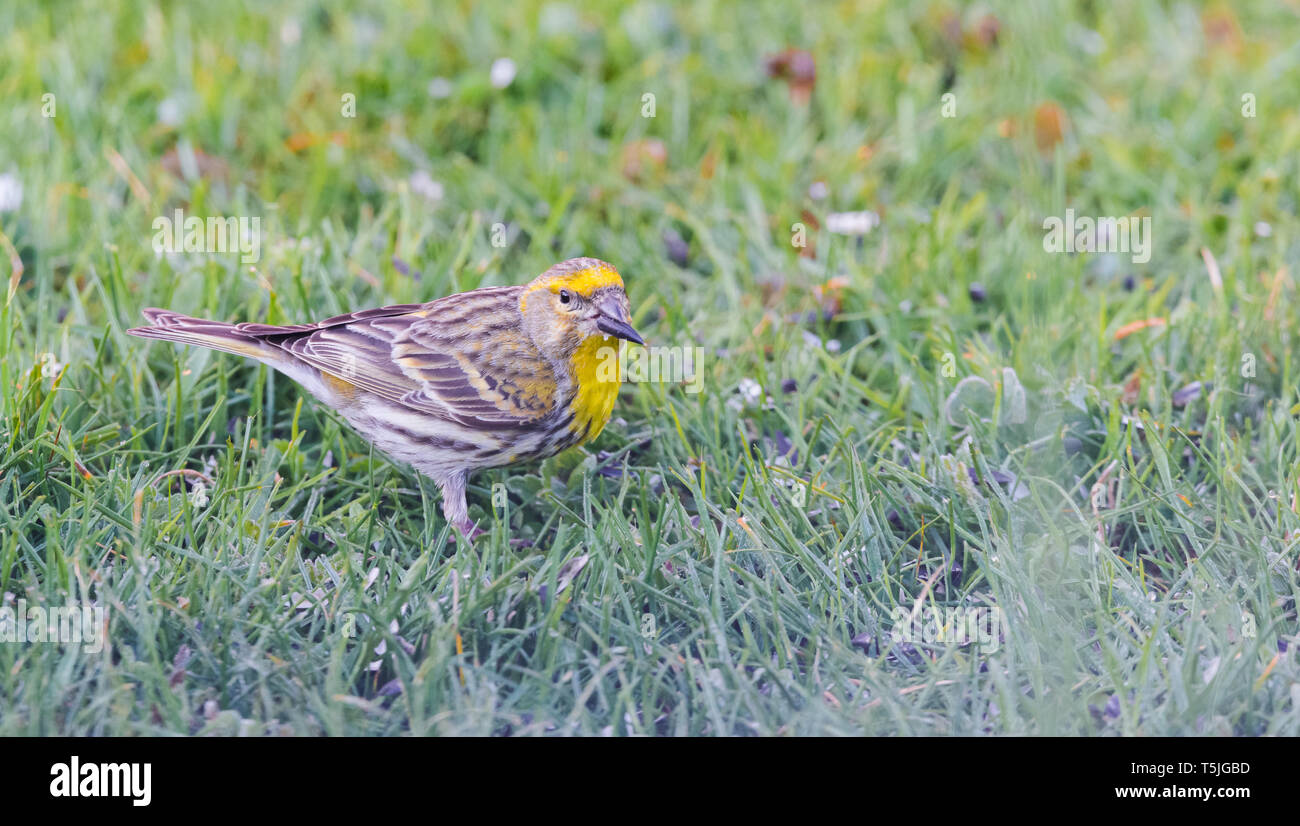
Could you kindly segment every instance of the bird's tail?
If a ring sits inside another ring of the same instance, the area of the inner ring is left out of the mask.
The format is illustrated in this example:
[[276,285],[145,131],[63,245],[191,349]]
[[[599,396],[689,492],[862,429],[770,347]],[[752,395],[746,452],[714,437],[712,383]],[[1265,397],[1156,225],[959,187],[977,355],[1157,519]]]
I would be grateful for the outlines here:
[[139,337],[190,344],[265,361],[272,361],[273,351],[257,338],[241,331],[234,324],[191,317],[165,309],[149,308],[142,311],[150,326],[127,329],[127,333]]

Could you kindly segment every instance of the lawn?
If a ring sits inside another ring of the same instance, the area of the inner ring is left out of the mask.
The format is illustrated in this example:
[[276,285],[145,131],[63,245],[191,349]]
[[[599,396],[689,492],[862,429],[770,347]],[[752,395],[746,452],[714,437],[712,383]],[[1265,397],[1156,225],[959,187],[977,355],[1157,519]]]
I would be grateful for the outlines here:
[[[0,605],[103,607],[105,646],[0,641],[0,734],[740,735],[751,734],[1300,735],[1300,478],[1296,276],[1300,268],[1300,22],[1293,4],[1099,3],[593,3],[535,2],[16,2],[0,8]],[[584,254],[614,262],[626,281],[635,325],[651,345],[699,353],[693,380],[628,382],[600,439],[547,461],[473,475],[469,513],[488,532],[471,546],[447,527],[434,484],[380,454],[284,376],[236,357],[128,337],[147,306],[218,319],[290,323],[531,279],[555,262]],[[159,219],[182,214],[257,219],[256,253],[155,251]],[[1045,221],[1068,214],[1148,226],[1146,252],[1049,251]]]

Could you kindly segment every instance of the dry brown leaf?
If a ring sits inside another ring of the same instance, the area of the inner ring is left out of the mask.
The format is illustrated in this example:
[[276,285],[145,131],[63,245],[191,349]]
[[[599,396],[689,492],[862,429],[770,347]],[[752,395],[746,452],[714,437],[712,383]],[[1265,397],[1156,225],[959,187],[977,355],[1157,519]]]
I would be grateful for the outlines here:
[[1049,152],[1063,140],[1065,128],[1065,116],[1061,108],[1051,101],[1040,104],[1037,108],[1034,116],[1035,142],[1040,151]]
[[815,85],[816,74],[815,61],[812,55],[805,50],[789,48],[782,52],[765,58],[764,65],[768,77],[783,79],[787,82],[791,99],[797,104],[803,105],[808,103]]
[[1142,382],[1142,374],[1140,369],[1133,371],[1123,385],[1123,389],[1121,397],[1121,402],[1125,404],[1133,404],[1139,399]]
[[1151,327],[1164,326],[1167,321],[1161,317],[1153,317],[1147,319],[1131,322],[1122,326],[1114,335],[1114,340],[1119,341],[1141,330]]
[[1243,38],[1241,27],[1232,9],[1226,6],[1220,6],[1204,12],[1202,18],[1203,31],[1207,42],[1210,47],[1224,49],[1235,54],[1241,51]]
[[639,182],[653,172],[661,171],[666,165],[667,154],[664,142],[656,138],[649,138],[630,142],[623,147],[622,156],[622,174],[630,181]]

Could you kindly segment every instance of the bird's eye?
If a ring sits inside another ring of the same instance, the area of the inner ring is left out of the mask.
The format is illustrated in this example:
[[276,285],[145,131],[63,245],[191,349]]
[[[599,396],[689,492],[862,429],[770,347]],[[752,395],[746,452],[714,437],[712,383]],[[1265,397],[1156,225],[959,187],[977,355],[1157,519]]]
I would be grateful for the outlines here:
[[562,304],[569,304],[571,300],[571,296],[567,290],[561,290],[559,293],[559,299]]

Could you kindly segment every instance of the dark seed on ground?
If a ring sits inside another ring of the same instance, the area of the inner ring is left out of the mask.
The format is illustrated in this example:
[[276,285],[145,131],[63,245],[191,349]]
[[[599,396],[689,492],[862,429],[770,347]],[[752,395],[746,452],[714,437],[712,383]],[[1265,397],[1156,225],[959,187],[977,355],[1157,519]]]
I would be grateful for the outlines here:
[[1120,715],[1120,704],[1117,694],[1112,694],[1108,699],[1103,713],[1108,717],[1117,719]]
[[672,229],[668,229],[663,234],[663,239],[666,255],[671,262],[680,267],[685,268],[689,262],[689,246],[679,233]]

